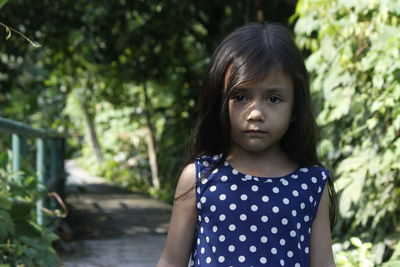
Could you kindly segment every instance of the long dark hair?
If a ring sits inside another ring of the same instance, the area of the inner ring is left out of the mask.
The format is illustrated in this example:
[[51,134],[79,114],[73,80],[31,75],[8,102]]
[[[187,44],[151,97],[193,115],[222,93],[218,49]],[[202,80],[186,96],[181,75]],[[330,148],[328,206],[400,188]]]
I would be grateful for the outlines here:
[[[200,156],[222,154],[219,163],[224,162],[231,147],[230,126],[227,103],[232,90],[242,85],[259,81],[274,67],[279,67],[293,80],[294,90],[293,119],[286,133],[280,142],[282,150],[294,161],[301,166],[314,165],[322,165],[318,158],[316,149],[317,139],[317,127],[312,108],[308,75],[303,58],[290,33],[285,26],[273,23],[251,23],[235,30],[226,37],[217,48],[213,54],[203,83],[198,108],[198,119],[191,136],[189,162]],[[336,213],[336,195],[333,185],[332,175],[328,182],[331,201],[331,220],[335,221]]]

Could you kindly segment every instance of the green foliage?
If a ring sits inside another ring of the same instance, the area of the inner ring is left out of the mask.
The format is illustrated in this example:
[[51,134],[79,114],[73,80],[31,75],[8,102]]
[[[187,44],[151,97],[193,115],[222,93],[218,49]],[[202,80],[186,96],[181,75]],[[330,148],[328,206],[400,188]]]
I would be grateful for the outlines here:
[[17,178],[13,176],[4,167],[9,165],[8,163],[7,150],[3,150],[0,154],[0,185],[0,262],[1,266],[24,266],[51,267],[55,266],[59,263],[57,255],[51,244],[59,237],[47,229],[38,225],[35,221],[34,213],[35,209],[35,203],[41,193],[37,191],[37,186],[36,179],[29,175],[22,175]]
[[[339,205],[340,219],[336,230],[342,239],[344,231],[347,237],[361,235],[374,243],[383,242],[391,235],[395,239],[400,235],[398,226],[400,217],[400,94],[400,29],[399,24],[400,6],[398,1],[378,1],[372,0],[354,1],[340,0],[332,1],[305,0],[299,1],[296,12],[297,23],[295,28],[298,44],[312,52],[307,61],[307,66],[313,77],[312,89],[319,108],[318,122],[322,127],[321,156],[334,169],[337,177],[336,187],[340,197]],[[386,247],[392,252],[394,245]]]
[[335,260],[338,267],[351,267],[356,266],[371,267],[374,265],[370,249],[371,249],[372,245],[371,243],[363,243],[359,238],[353,237],[349,240],[354,249],[346,249],[339,252],[335,254]]

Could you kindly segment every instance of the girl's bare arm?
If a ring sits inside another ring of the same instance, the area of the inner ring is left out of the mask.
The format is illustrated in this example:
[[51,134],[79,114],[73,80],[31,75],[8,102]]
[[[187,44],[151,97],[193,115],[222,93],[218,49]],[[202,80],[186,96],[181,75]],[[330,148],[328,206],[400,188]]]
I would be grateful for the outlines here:
[[310,259],[311,267],[336,267],[334,260],[332,251],[331,234],[329,215],[329,198],[328,189],[326,185],[318,208],[318,210],[315,219],[312,226],[311,238]]
[[169,267],[171,266],[176,267],[187,266],[193,244],[195,227],[196,227],[197,217],[195,190],[193,187],[195,180],[195,164],[188,164],[182,172],[178,182],[175,194],[175,197],[180,196],[189,190],[189,192],[174,202],[173,208],[166,244],[162,254],[157,264],[157,267]]

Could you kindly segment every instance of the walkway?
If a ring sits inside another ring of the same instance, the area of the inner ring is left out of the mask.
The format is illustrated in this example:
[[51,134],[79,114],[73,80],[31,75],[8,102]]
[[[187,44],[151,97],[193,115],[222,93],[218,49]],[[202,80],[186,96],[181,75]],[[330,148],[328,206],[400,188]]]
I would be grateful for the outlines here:
[[66,242],[71,246],[72,252],[62,254],[63,267],[126,267],[130,266],[145,267],[154,267],[157,260],[161,253],[166,237],[171,209],[170,205],[152,199],[143,195],[126,191],[116,187],[106,184],[103,179],[91,176],[76,166],[75,162],[69,161],[66,165],[66,169],[69,174],[67,182],[68,202],[71,207],[68,223],[73,231],[72,239]]

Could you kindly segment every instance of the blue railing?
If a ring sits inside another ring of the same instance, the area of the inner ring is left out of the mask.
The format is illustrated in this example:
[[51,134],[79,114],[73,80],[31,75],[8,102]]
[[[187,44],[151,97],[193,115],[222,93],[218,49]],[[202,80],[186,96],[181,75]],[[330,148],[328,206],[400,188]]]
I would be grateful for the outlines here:
[[[52,208],[56,205],[55,199],[61,199],[58,197],[64,195],[65,174],[64,167],[64,158],[66,142],[65,135],[52,131],[35,128],[20,122],[3,118],[0,117],[0,132],[6,133],[12,135],[12,169],[14,177],[19,178],[21,174],[21,160],[26,154],[27,139],[30,138],[36,139],[36,173],[38,181],[38,190],[45,193],[36,203],[36,219],[38,224],[44,225],[44,211],[51,212]],[[52,193],[55,198],[51,197],[48,193]]]

